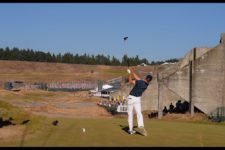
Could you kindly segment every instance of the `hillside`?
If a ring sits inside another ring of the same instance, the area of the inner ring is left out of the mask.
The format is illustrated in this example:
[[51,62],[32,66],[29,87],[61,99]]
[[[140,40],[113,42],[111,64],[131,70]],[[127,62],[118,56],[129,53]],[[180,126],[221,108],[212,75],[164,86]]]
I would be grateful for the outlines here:
[[[114,66],[94,65],[74,64],[54,63],[38,62],[20,61],[16,61],[0,60],[0,82],[1,86],[4,82],[11,80],[13,81],[17,80],[21,81],[34,83],[35,82],[48,82],[46,83],[53,82],[82,81],[92,81],[103,80],[103,81],[111,79],[116,77],[123,76],[125,77],[127,74],[126,70],[126,66]],[[139,70],[144,71],[153,71],[154,67],[150,66],[146,66],[148,67],[134,67],[138,69],[137,73],[140,73]]]

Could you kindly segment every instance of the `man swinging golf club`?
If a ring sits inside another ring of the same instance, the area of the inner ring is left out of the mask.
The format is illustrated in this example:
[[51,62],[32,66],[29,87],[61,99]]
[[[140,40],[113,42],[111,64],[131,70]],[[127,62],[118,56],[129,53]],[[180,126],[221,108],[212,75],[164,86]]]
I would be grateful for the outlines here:
[[[128,97],[127,98],[127,102],[128,106],[127,108],[128,116],[129,134],[133,134],[137,132],[136,131],[140,133],[145,136],[147,136],[147,132],[144,127],[143,116],[141,110],[141,98],[142,94],[147,88],[152,79],[152,77],[151,75],[147,75],[143,81],[137,74],[135,74],[133,70],[128,68],[127,70],[128,74],[129,83],[133,84],[134,86],[132,90],[130,92]],[[133,109],[135,109],[137,117],[138,129],[137,127],[134,131],[133,128]],[[132,80],[131,75],[132,73],[135,79],[136,80]]]

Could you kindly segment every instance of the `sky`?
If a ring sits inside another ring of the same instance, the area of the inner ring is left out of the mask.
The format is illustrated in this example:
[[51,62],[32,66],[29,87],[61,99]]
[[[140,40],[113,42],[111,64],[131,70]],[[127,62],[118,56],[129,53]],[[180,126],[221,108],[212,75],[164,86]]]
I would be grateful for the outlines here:
[[[219,44],[221,33],[225,32],[225,3],[0,3],[0,48],[10,47],[11,48],[16,47],[21,49],[26,48],[57,54],[59,53],[63,54],[67,52],[74,54],[84,54],[95,55],[99,54],[114,56],[121,59],[125,53],[130,57],[134,57],[137,55],[141,58],[146,58],[149,62],[165,60],[173,58],[181,58],[194,47],[214,47]],[[129,38],[125,41],[122,39],[127,36]]]

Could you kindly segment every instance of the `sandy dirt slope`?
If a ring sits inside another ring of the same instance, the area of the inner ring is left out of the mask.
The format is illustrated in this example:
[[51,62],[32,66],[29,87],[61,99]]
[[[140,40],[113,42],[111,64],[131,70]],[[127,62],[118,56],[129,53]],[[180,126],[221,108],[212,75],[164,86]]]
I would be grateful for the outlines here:
[[[22,81],[26,83],[43,82],[47,83],[54,82],[60,82],[83,81],[96,81],[100,80],[104,81],[108,80],[122,76],[123,77],[127,77],[126,66],[116,66],[96,65],[74,64],[52,63],[40,62],[18,61],[14,61],[0,60],[0,89],[2,88],[4,83],[8,81]],[[140,76],[146,75],[146,73],[152,71],[155,73],[157,66],[149,66],[144,67],[142,66],[132,66],[138,71],[135,73],[139,74],[140,72]]]
[[114,66],[94,65],[74,64],[52,63],[39,62],[17,61],[12,61],[0,60],[0,82],[5,82],[11,80],[15,81],[16,80],[27,82],[57,82],[78,81],[82,80],[89,81],[96,81],[100,79],[103,80],[107,80],[124,75],[126,74],[126,70],[124,68],[126,67],[118,66]]
[[111,117],[111,113],[110,115],[104,108],[98,106],[97,103],[102,99],[98,97],[93,97],[89,96],[88,91],[72,92],[52,92],[37,90],[29,91],[31,90],[22,90],[19,92],[15,92],[3,90],[1,90],[0,93],[1,93],[0,100],[11,103],[13,105],[23,108],[25,110],[35,114],[41,114],[43,115],[56,117],[59,116],[63,117],[80,118],[86,118],[107,117]]

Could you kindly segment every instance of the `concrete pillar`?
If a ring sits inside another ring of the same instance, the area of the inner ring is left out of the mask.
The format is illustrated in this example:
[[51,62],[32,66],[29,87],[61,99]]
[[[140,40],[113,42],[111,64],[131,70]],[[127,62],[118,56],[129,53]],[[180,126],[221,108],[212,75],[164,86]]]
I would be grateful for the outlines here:
[[157,75],[158,90],[158,119],[161,119],[162,117],[163,112],[162,114],[162,109],[163,95],[163,85],[162,85],[160,80],[159,77],[159,72]]
[[189,61],[189,101],[190,105],[189,110],[192,117],[194,114],[194,105],[192,99],[193,101],[192,96],[192,61]]
[[189,98],[190,106],[189,108],[191,116],[194,116],[194,102],[192,96],[193,84],[195,81],[195,75],[194,75],[196,63],[195,64],[196,56],[196,48],[193,49],[192,57],[192,61],[189,61]]
[[[222,103],[221,114],[224,120],[225,118],[225,114],[224,110],[225,106],[225,61],[223,58],[223,63],[222,61],[223,65],[222,63],[223,67],[222,66],[223,70],[223,74],[224,78],[223,81],[224,79],[223,84],[223,92],[224,90],[222,97]],[[220,44],[222,44],[224,52],[223,53],[223,57],[224,59],[225,57],[225,33],[222,33],[221,35]]]
[[197,60],[196,59],[196,48],[194,48],[193,51],[193,61]]

